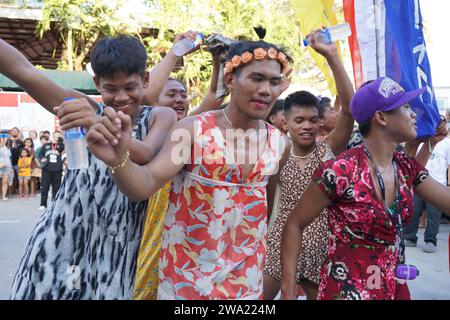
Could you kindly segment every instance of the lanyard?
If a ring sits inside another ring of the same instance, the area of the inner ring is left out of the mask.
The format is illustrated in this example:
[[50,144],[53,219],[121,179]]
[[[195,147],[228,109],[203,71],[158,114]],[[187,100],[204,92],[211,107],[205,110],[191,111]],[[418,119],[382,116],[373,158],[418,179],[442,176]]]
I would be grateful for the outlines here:
[[400,240],[399,255],[400,264],[405,262],[405,252],[404,233],[400,211],[399,209],[401,196],[400,195],[398,177],[397,164],[394,157],[392,161],[395,181],[396,191],[394,203],[394,209],[389,208],[386,204],[385,193],[385,185],[381,174],[372,156],[366,146],[363,144],[364,150],[368,158],[372,160],[376,174],[379,186],[380,186],[383,202],[386,212],[391,220],[393,220],[396,227],[396,231]]

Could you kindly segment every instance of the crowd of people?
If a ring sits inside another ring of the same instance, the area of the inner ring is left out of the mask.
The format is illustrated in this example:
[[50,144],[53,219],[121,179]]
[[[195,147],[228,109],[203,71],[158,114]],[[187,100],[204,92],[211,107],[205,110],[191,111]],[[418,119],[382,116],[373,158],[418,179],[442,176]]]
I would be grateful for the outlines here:
[[[184,82],[169,77],[179,57],[171,49],[158,65],[148,71],[146,51],[140,40],[129,36],[100,39],[92,51],[90,57],[95,83],[102,97],[100,105],[80,92],[60,87],[35,69],[17,50],[0,40],[0,72],[18,83],[41,105],[58,116],[62,130],[83,126],[89,147],[89,165],[87,169],[68,170],[57,193],[32,232],[13,282],[10,299],[273,299],[280,290],[282,299],[296,299],[303,291],[309,299],[410,299],[408,288],[397,271],[406,263],[405,246],[417,243],[417,221],[423,209],[427,210],[428,223],[425,240],[429,245],[428,252],[435,250],[440,212],[450,213],[450,191],[447,178],[442,176],[450,164],[446,120],[441,121],[433,137],[416,140],[416,115],[408,103],[423,93],[423,89],[408,92],[387,76],[367,82],[356,92],[340,60],[335,43],[323,44],[313,31],[308,37],[312,48],[325,58],[334,76],[338,95],[336,101],[299,90],[280,100],[280,95],[289,87],[292,61],[284,49],[265,41],[242,41],[211,51],[212,74],[210,86],[200,106],[189,111],[189,94]],[[43,193],[45,167],[51,163],[54,152],[63,153],[65,147],[54,138],[52,143],[41,142],[41,150],[34,155],[42,166]],[[20,148],[17,138],[14,146],[17,150],[17,166],[31,167],[30,141]],[[25,194],[27,179],[19,179],[26,172],[18,167],[19,191]],[[176,37],[175,44],[184,38],[195,39],[197,32],[190,31]],[[227,100],[217,92],[224,86],[229,93]],[[57,178],[51,173],[47,178],[57,186]],[[11,130],[11,137],[18,137],[18,130]]]
[[64,151],[64,141],[62,132],[58,130],[53,132],[51,136],[48,130],[38,132],[34,130],[28,130],[26,139],[19,128],[15,127],[9,130],[3,129],[0,139],[0,176],[2,181],[1,194],[1,201],[8,201],[11,196],[23,198],[34,197],[40,192],[41,201],[38,210],[43,211],[47,208],[49,188],[52,187],[52,196],[54,199],[59,189],[64,172],[67,166],[66,155]]

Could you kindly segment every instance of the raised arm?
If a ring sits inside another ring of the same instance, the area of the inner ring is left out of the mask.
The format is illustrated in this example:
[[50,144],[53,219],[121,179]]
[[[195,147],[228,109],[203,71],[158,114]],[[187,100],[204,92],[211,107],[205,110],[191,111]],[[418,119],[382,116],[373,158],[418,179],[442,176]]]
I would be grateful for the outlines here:
[[[159,96],[167,82],[177,62],[180,57],[176,56],[173,52],[173,47],[158,64],[150,71],[149,78],[150,86],[145,90],[143,103],[150,106],[155,104]],[[174,43],[174,45],[179,41],[185,38],[188,38],[194,41],[197,34],[198,33],[193,31],[189,31],[182,34],[176,36]],[[198,46],[186,54],[189,54],[198,50],[200,46]]]
[[223,102],[224,98],[216,100],[216,94],[218,85],[218,81],[220,70],[220,56],[216,54],[217,55],[213,55],[213,68],[212,70],[210,86],[200,106],[190,112],[190,115],[196,115],[212,110],[216,110],[220,107]]
[[[434,137],[430,137],[425,139],[417,139],[410,141],[406,142],[405,145],[404,152],[415,158],[422,166],[426,166],[427,163],[432,152],[438,143],[447,137],[448,132],[446,122],[445,120],[442,120],[436,130],[436,134]],[[417,152],[418,148],[421,143],[423,143],[419,151]]]
[[107,165],[115,169],[112,175],[121,192],[131,199],[136,200],[144,200],[149,198],[182,169],[185,164],[189,162],[192,145],[192,137],[194,137],[194,118],[187,118],[180,121],[171,129],[160,152],[156,155],[152,161],[143,166],[139,165],[128,159],[127,152],[130,148],[131,140],[131,122],[129,116],[125,115],[121,112],[115,115],[114,110],[110,110],[107,117],[114,118],[114,124],[116,117],[120,119],[120,139],[110,133],[110,131],[99,122],[92,126],[88,132],[87,139],[90,148],[93,154]]
[[69,97],[82,98],[86,98],[94,109],[97,103],[91,99],[86,95],[75,90],[63,88],[58,85],[45,76],[42,72],[37,69],[16,49],[0,38],[0,72],[15,82],[20,86],[35,100],[48,111],[55,114],[53,107],[60,105],[64,100],[64,99]]
[[294,210],[287,220],[283,233],[281,247],[281,265],[282,269],[281,290],[281,299],[296,299],[296,275],[298,258],[302,249],[302,239],[303,229],[315,219],[323,210],[329,206],[330,202],[323,192],[320,189],[315,182],[311,181]]
[[334,43],[328,44],[324,44],[316,40],[314,32],[309,36],[311,47],[320,54],[325,57],[332,71],[336,85],[337,90],[337,94],[339,98],[340,108],[336,122],[336,127],[327,135],[327,141],[334,154],[337,155],[346,150],[347,145],[353,130],[354,119],[353,118],[350,109],[350,103],[351,99],[354,94],[354,89],[350,79],[343,65],[340,61],[336,45]]

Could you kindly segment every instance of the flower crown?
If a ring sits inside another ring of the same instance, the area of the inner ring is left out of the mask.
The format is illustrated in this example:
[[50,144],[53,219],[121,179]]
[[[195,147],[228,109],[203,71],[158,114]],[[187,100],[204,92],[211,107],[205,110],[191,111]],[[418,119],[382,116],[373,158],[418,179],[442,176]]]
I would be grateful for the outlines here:
[[243,52],[241,55],[234,55],[230,61],[225,62],[224,69],[224,75],[228,74],[233,72],[233,70],[244,64],[248,63],[254,59],[259,60],[267,59],[278,60],[282,67],[282,72],[283,76],[287,76],[292,69],[290,68],[288,63],[287,56],[282,52],[277,51],[275,48],[270,48],[267,50],[262,48],[258,48],[253,50],[253,54],[248,51]]

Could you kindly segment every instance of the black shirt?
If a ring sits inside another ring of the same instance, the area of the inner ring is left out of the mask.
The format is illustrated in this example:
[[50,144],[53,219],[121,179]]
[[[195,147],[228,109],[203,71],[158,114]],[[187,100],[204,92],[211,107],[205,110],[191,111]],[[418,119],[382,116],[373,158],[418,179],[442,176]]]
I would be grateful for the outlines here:
[[53,143],[48,143],[42,146],[39,151],[38,157],[41,163],[42,169],[53,172],[62,171],[63,169],[62,153],[64,150],[64,143],[55,143],[51,142]]
[[18,165],[18,161],[20,156],[20,152],[21,150],[24,146],[23,142],[19,139],[16,140],[8,139],[10,147],[11,155],[11,161],[13,166],[14,166]]

